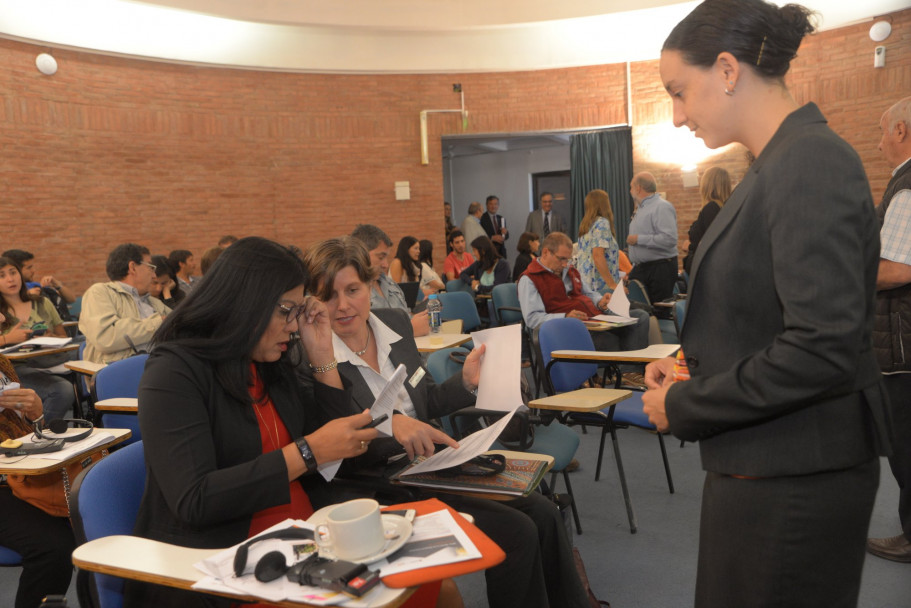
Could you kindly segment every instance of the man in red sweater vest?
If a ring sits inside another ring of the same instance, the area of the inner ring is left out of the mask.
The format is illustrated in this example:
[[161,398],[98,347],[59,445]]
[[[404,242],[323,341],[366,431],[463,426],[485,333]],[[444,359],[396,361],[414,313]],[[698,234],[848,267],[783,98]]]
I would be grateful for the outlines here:
[[[584,321],[607,310],[611,295],[587,292],[576,269],[570,265],[572,253],[572,242],[564,233],[552,232],[541,243],[541,256],[530,264],[519,280],[518,289],[521,308],[527,326],[533,330],[551,318],[571,317]],[[593,340],[597,350],[637,350],[648,346],[649,315],[645,311],[630,309],[630,316],[637,319],[637,324],[609,331],[593,333]]]

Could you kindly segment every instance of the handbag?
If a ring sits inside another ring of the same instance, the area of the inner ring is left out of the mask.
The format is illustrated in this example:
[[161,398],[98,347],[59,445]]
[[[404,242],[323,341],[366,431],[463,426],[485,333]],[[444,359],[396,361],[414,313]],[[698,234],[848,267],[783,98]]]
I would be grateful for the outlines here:
[[69,517],[70,512],[69,503],[69,496],[72,482],[83,470],[94,462],[102,458],[104,452],[96,452],[68,465],[60,470],[40,475],[21,475],[11,474],[7,476],[7,481],[14,495],[18,498],[30,504],[55,517]]

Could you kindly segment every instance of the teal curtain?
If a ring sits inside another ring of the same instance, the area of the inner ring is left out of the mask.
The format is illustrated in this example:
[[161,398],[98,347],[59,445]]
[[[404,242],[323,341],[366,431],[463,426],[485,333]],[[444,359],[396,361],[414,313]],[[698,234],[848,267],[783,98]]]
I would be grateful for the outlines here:
[[578,228],[584,213],[584,198],[592,189],[601,189],[606,191],[610,197],[614,218],[617,240],[621,249],[625,248],[629,224],[632,213],[633,202],[629,190],[629,184],[632,178],[632,147],[631,128],[625,127],[614,129],[573,135],[570,142],[571,215],[570,236],[575,241],[578,236]]

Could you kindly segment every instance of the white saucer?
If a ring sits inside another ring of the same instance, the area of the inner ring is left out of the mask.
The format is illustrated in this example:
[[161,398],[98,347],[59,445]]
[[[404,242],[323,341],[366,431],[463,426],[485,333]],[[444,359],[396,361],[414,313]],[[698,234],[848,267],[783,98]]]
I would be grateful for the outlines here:
[[[385,532],[394,534],[395,538],[385,541],[383,548],[376,553],[356,559],[346,560],[358,563],[369,564],[384,559],[402,547],[410,538],[413,528],[411,523],[402,516],[391,514],[380,514]],[[328,513],[335,505],[330,505],[315,512],[307,521],[315,527],[326,523]],[[332,559],[338,559],[330,549],[320,548],[320,556]]]

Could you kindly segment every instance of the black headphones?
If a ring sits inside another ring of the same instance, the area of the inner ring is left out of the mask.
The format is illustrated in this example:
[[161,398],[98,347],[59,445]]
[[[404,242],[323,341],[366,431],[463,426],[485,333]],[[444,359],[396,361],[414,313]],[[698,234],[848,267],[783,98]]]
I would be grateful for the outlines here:
[[[314,540],[314,534],[312,530],[292,527],[290,528],[279,530],[258,536],[242,544],[236,551],[233,564],[235,577],[241,577],[246,566],[248,555],[249,547],[258,542],[269,539],[282,539],[291,540],[295,539],[308,540]],[[264,567],[270,566],[275,558],[271,553],[263,557],[262,561],[269,557]],[[282,559],[282,566],[286,568],[284,557],[280,552]],[[267,580],[274,580],[276,576]],[[259,563],[256,570],[260,569]]]
[[93,430],[93,424],[87,420],[79,419],[55,419],[48,422],[47,429],[53,433],[58,434],[64,433],[69,427],[69,423],[73,423],[73,428],[86,428],[87,430],[74,435],[62,437],[48,437],[42,434],[43,429],[40,420],[35,422],[34,427],[34,435],[39,439],[48,440],[63,439],[64,442],[75,442],[83,439],[89,436]]

